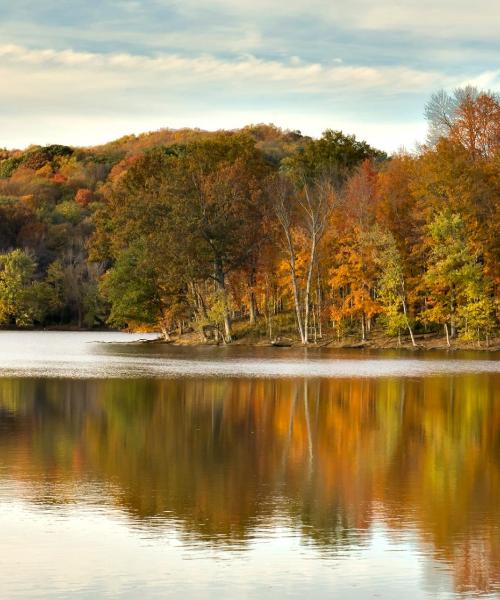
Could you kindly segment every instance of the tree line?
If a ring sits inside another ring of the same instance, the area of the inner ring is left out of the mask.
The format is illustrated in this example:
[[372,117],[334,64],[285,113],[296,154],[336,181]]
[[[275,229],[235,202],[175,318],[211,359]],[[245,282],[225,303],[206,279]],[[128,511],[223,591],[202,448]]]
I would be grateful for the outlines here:
[[175,332],[194,330],[228,343],[244,331],[261,337],[296,336],[303,343],[354,336],[365,341],[376,329],[414,344],[417,334],[440,332],[450,344],[454,337],[478,341],[491,339],[498,329],[500,291],[500,99],[496,94],[468,88],[434,94],[424,110],[430,127],[427,143],[412,153],[402,151],[390,156],[353,137],[329,129],[318,139],[264,125],[211,133],[193,130],[169,131],[123,138],[105,146],[83,149],[55,146],[0,153],[0,323],[5,326],[60,325],[158,328],[167,339]]

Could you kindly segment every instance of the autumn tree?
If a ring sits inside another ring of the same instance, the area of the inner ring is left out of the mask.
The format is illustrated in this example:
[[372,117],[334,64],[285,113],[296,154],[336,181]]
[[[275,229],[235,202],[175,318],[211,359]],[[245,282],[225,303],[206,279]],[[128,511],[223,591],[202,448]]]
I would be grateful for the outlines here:
[[429,139],[431,143],[435,143],[441,138],[449,138],[461,144],[473,159],[491,157],[500,146],[500,98],[498,94],[491,92],[483,92],[472,86],[468,86],[464,88],[457,88],[451,95],[443,90],[434,94],[426,106],[425,113],[430,126]]
[[[318,255],[336,198],[347,178],[360,163],[369,157],[384,156],[364,142],[358,142],[354,136],[346,136],[342,132],[327,130],[319,140],[312,140],[283,161],[282,176],[275,184],[275,189],[271,191],[275,215],[281,231],[279,238],[290,270],[290,278],[298,330],[302,343],[307,343],[309,339],[311,304],[311,297],[314,273],[319,274]],[[319,299],[321,286],[318,281],[317,295]],[[299,263],[303,263],[302,276],[298,268]]]
[[399,339],[401,330],[406,329],[410,336],[412,345],[416,346],[408,305],[408,289],[402,257],[393,235],[389,232],[379,231],[377,261],[380,273],[377,285],[377,297],[382,307],[386,328],[391,335],[397,334]]
[[381,309],[376,297],[376,285],[378,277],[377,251],[378,241],[378,230],[375,217],[377,180],[377,173],[372,162],[367,160],[363,162],[347,181],[342,196],[342,201],[334,212],[332,224],[335,229],[335,235],[331,240],[329,250],[331,258],[329,273],[329,283],[332,290],[333,301],[331,309],[332,317],[337,324],[338,332],[344,318],[355,319],[359,322],[362,341],[366,339],[368,333],[371,328],[372,320]]
[[212,139],[195,142],[169,149],[159,148],[147,153],[131,167],[108,192],[109,199],[103,210],[96,238],[106,245],[111,258],[119,263],[121,255],[137,242],[148,258],[148,264],[153,270],[146,285],[154,284],[165,302],[164,290],[175,290],[175,304],[179,303],[179,293],[187,301],[188,289],[207,279],[211,280],[215,287],[213,296],[222,307],[220,312],[225,341],[230,342],[232,337],[227,275],[249,262],[259,244],[263,207],[261,188],[266,166],[248,135],[222,134]]

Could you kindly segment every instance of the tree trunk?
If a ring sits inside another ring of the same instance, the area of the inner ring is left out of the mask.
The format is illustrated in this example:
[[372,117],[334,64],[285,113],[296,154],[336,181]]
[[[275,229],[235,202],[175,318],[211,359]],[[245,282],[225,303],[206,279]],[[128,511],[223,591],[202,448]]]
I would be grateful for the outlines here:
[[450,336],[453,340],[456,336],[456,328],[454,316],[455,310],[455,303],[453,299],[452,298],[450,309],[451,307],[450,330]]
[[208,315],[204,299],[198,287],[195,282],[190,282],[191,293],[193,296],[195,307],[197,312],[206,320],[208,319]]
[[222,260],[218,257],[215,262],[215,273],[214,275],[217,287],[222,296],[223,308],[224,341],[231,344],[232,340],[231,321],[227,304],[226,290],[225,285],[225,277],[223,269]]
[[255,294],[254,290],[255,282],[255,269],[252,269],[249,275],[248,285],[249,291],[249,321],[252,325],[256,323],[257,311],[257,306]]
[[304,299],[304,338],[303,343],[308,343],[308,337],[309,315],[310,310],[309,306],[310,292],[313,271],[315,263],[316,247],[316,241],[315,236],[313,236],[311,242],[310,263],[308,269]]
[[316,311],[314,305],[313,306],[313,312],[312,310],[313,320],[314,338],[314,342],[316,345],[317,341],[317,328]]
[[252,290],[250,293],[249,301],[250,299],[249,306],[249,321],[252,325],[256,323],[257,310],[255,294]]
[[303,344],[307,343],[307,340],[304,334],[304,330],[302,322],[301,314],[299,297],[297,280],[295,271],[295,267],[291,268],[292,285],[293,291],[294,301],[297,323],[300,337]]
[[167,328],[166,324],[162,323],[160,326],[162,334],[163,339],[168,342],[171,341],[171,338]]
[[285,230],[286,239],[289,256],[289,263],[293,294],[295,311],[300,338],[302,343],[306,343],[306,339],[304,335],[304,331],[301,314],[300,305],[298,286],[295,265],[295,254],[290,232]]
[[223,325],[224,323],[224,339],[225,343],[230,343],[232,342],[232,338],[231,321],[228,311],[226,310],[224,314]]
[[447,346],[450,347],[450,339],[449,334],[448,325],[449,324],[445,323],[444,326],[446,337],[447,342]]
[[264,314],[267,322],[267,328],[268,330],[269,340],[273,339],[272,338],[272,317],[270,305],[270,289],[269,278],[267,274],[265,275],[266,285],[265,292],[265,296],[264,300],[265,304]]
[[403,311],[405,318],[406,323],[411,339],[413,347],[416,347],[416,345],[413,332],[408,318],[407,311],[406,302],[403,296],[402,301]]
[[321,284],[320,279],[319,269],[318,267],[317,278],[317,310],[318,332],[318,337],[322,340],[322,313],[321,309],[322,303]]

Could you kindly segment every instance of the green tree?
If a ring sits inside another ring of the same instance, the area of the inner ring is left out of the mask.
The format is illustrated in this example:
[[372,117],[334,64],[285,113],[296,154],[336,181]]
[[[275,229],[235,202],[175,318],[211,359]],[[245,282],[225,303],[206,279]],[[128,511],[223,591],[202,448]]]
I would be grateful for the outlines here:
[[475,339],[480,340],[483,335],[488,341],[488,339],[495,326],[495,301],[492,294],[492,283],[484,276],[482,265],[476,262],[470,261],[464,268],[464,279],[463,304],[458,307],[458,315],[460,322],[460,335],[465,339]]
[[482,265],[477,261],[466,240],[464,223],[460,215],[447,210],[437,214],[428,227],[428,257],[427,270],[422,278],[428,306],[423,313],[423,319],[431,323],[438,323],[444,326],[448,345],[458,329],[464,335],[470,335],[470,330],[487,332],[494,326],[493,313],[493,300],[490,294],[490,287],[484,275]]
[[32,325],[35,320],[40,320],[43,314],[43,310],[40,301],[40,284],[34,281],[34,276],[36,264],[31,255],[19,248],[6,254],[0,255],[0,324],[7,325],[14,324],[20,327],[26,327]]
[[166,269],[159,265],[156,257],[151,253],[152,247],[143,240],[139,239],[132,244],[120,254],[112,268],[107,272],[102,281],[101,288],[104,295],[111,305],[111,311],[107,322],[114,326],[121,327],[125,325],[144,324],[160,327],[165,338],[169,340],[169,331],[172,326],[172,319],[171,308],[179,302],[180,290],[174,286],[179,285],[174,272],[168,277]]
[[410,317],[408,313],[408,294],[403,262],[394,237],[390,232],[379,231],[379,241],[380,249],[377,260],[381,274],[378,281],[378,298],[384,310],[383,318],[388,332],[392,335],[397,334],[399,338],[402,329],[407,329],[414,347],[416,345]]
[[343,185],[346,180],[363,161],[372,159],[381,161],[387,158],[385,153],[375,149],[365,142],[357,140],[354,135],[347,135],[340,131],[326,130],[318,140],[311,140],[289,157],[284,159],[282,163],[284,169],[291,174],[293,178],[302,185],[313,180],[326,179],[337,188]]

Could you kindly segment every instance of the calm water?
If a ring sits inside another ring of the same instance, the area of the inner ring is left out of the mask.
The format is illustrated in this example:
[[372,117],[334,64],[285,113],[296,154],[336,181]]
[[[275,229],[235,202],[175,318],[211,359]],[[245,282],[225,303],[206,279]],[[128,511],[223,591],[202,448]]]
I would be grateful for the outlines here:
[[431,598],[500,597],[500,360],[484,354],[433,355],[231,348],[192,349],[122,344],[134,337],[123,334],[0,333],[0,599],[35,598],[356,598]]

